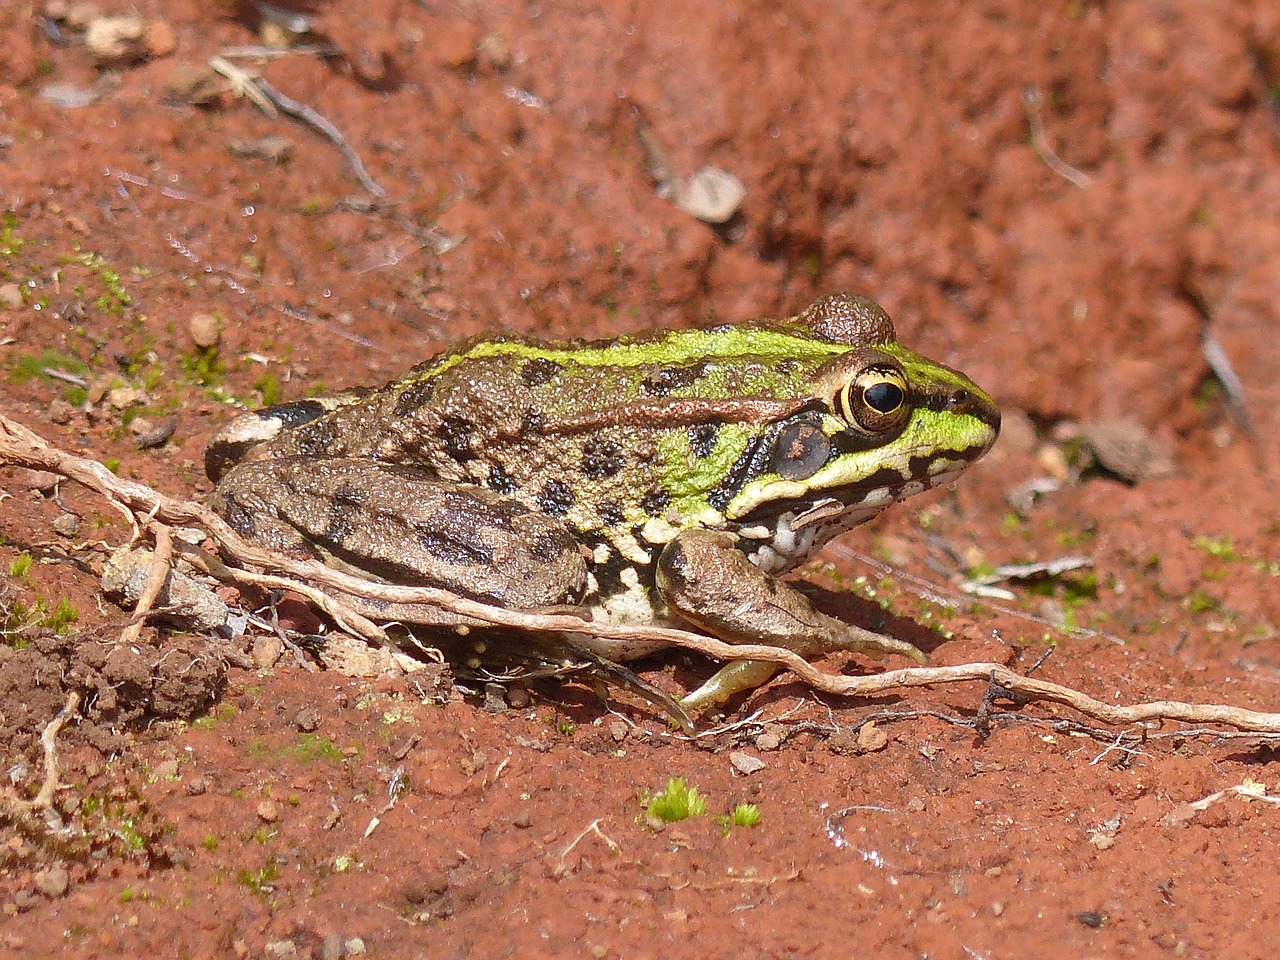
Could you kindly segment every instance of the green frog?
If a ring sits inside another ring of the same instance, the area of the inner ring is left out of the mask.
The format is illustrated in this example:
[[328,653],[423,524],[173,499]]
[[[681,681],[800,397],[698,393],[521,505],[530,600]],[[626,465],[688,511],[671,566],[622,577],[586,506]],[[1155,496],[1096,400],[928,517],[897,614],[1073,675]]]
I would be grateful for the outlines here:
[[[239,533],[280,551],[313,557],[368,578],[404,585],[428,585],[509,609],[584,608],[599,622],[692,626],[730,643],[768,643],[809,655],[835,650],[862,650],[924,659],[914,646],[823,615],[801,591],[780,579],[833,537],[868,520],[895,501],[954,480],[995,442],[1000,420],[995,402],[966,376],[898,345],[890,317],[867,297],[839,294],[822,298],[792,318],[648,332],[606,341],[543,342],[511,336],[473,339],[441,353],[379,389],[278,405],[233,420],[210,444],[205,466],[216,485],[211,504]],[[777,669],[774,664],[736,660],[683,699],[679,706],[693,714],[766,682]],[[645,655],[655,646],[574,635],[573,644],[613,663]]]

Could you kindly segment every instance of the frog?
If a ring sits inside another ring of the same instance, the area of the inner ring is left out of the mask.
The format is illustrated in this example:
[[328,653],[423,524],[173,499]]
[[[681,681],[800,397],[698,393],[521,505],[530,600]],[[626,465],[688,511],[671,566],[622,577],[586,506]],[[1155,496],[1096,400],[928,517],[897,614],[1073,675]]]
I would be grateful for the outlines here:
[[[954,481],[993,446],[1001,420],[995,401],[963,373],[899,345],[891,317],[871,298],[840,292],[822,297],[792,317],[645,331],[606,340],[541,340],[508,334],[474,338],[438,353],[382,387],[289,402],[242,415],[222,429],[207,446],[206,471],[215,483],[210,506],[239,533],[269,548],[317,560],[374,581],[439,588],[512,611],[576,608],[592,621],[695,629],[732,644],[773,644],[810,657],[838,650],[925,659],[914,645],[826,615],[787,576],[831,539],[876,516],[892,503]],[[773,662],[731,660],[678,703],[679,712],[693,716],[766,683],[779,668]],[[572,635],[572,647],[618,665],[655,652],[661,642],[604,640],[586,630]],[[476,624],[441,611],[432,625],[466,632]]]

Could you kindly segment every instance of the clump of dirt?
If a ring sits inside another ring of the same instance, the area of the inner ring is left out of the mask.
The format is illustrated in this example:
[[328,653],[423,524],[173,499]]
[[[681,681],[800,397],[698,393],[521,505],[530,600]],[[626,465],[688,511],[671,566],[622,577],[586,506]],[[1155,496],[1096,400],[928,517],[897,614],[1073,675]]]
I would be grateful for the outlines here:
[[224,688],[228,667],[215,640],[156,636],[127,645],[104,639],[96,632],[41,632],[19,649],[0,645],[0,749],[7,755],[31,752],[47,722],[59,712],[71,691],[81,694],[80,721],[73,737],[106,753],[118,751],[128,742],[123,732],[145,720],[187,720],[207,710]]

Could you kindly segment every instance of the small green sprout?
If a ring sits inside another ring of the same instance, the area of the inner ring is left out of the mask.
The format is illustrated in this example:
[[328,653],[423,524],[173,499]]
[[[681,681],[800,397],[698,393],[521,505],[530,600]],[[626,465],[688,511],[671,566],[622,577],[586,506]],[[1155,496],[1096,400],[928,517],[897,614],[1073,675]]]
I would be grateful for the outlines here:
[[760,809],[754,804],[742,803],[735,806],[730,815],[730,821],[733,826],[744,827],[758,826],[761,818]]
[[706,813],[706,800],[695,787],[688,786],[683,778],[671,778],[662,792],[648,799],[646,809],[647,815],[651,818],[667,823],[674,823],[692,816],[700,816]]

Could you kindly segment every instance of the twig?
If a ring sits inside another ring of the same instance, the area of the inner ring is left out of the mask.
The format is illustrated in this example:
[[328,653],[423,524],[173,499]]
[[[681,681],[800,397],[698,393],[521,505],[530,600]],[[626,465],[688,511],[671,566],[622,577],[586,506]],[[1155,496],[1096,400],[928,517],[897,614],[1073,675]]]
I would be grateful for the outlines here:
[[599,825],[603,818],[597,818],[585,827],[563,851],[557,856],[556,873],[561,875],[567,871],[566,858],[587,835],[593,833],[603,840],[611,853],[617,855],[622,852],[620,845],[601,831]]
[[277,90],[263,78],[258,78],[255,83],[261,91],[280,111],[301,121],[322,135],[337,147],[363,187],[370,193],[381,199],[386,196],[385,190],[367,172],[359,155],[335,125],[313,108],[289,97]]
[[169,527],[161,524],[150,524],[149,527],[155,539],[155,549],[146,581],[135,607],[133,620],[121,633],[120,640],[121,644],[131,644],[138,640],[143,626],[170,574],[173,543],[172,533]]
[[[576,612],[540,613],[505,609],[474,601],[437,588],[398,586],[368,581],[310,560],[304,561],[267,551],[244,540],[219,517],[200,504],[168,498],[141,484],[114,476],[104,465],[57,450],[23,427],[0,414],[0,465],[17,465],[52,472],[81,483],[126,510],[168,524],[194,525],[204,528],[224,556],[263,573],[211,563],[210,573],[229,580],[269,584],[295,590],[324,605],[345,623],[358,624],[368,620],[332,595],[323,600],[314,584],[353,598],[393,603],[397,620],[416,609],[444,610],[464,620],[540,633],[585,633],[601,639],[652,642],[689,649],[719,660],[760,660],[784,666],[816,691],[862,699],[900,690],[953,683],[978,682],[1023,701],[1040,700],[1065,705],[1093,719],[1115,726],[1171,720],[1202,724],[1219,724],[1239,730],[1270,734],[1280,733],[1280,713],[1267,713],[1221,704],[1201,704],[1164,700],[1126,705],[1107,703],[1069,687],[1014,672],[1001,664],[977,662],[945,667],[914,667],[865,676],[827,675],[791,650],[760,644],[735,645],[687,631],[666,627],[592,622]],[[370,622],[374,636],[384,634]]]
[[6,813],[22,815],[47,809],[52,805],[59,783],[59,765],[56,747],[56,738],[62,728],[78,709],[80,701],[80,693],[72,692],[68,696],[63,708],[51,719],[42,732],[40,739],[44,755],[45,776],[42,785],[35,798],[30,801],[4,794],[2,798],[7,808]]
[[1028,118],[1032,145],[1038,157],[1052,170],[1064,179],[1080,189],[1085,189],[1089,184],[1089,177],[1083,172],[1062,160],[1048,143],[1041,112],[1042,96],[1038,88],[1029,85],[1022,93],[1022,99]]

